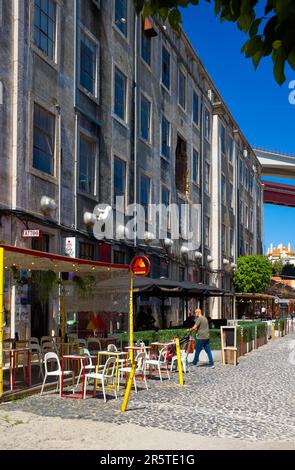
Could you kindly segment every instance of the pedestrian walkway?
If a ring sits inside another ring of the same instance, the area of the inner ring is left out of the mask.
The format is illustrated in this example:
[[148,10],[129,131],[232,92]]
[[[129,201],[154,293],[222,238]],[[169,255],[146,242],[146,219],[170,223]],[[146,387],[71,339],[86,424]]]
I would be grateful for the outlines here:
[[170,431],[179,431],[211,437],[232,438],[254,441],[278,441],[290,442],[295,440],[295,333],[269,344],[240,359],[240,364],[236,367],[217,364],[214,370],[206,366],[195,367],[186,377],[186,385],[182,388],[178,387],[176,374],[171,382],[165,381],[162,385],[157,381],[149,381],[149,392],[143,389],[137,395],[132,394],[126,414],[120,412],[121,401],[109,400],[105,405],[101,399],[84,401],[76,400],[61,400],[54,394],[33,397],[0,406],[0,410],[10,412],[14,410],[27,412],[41,416],[60,417],[66,419],[83,419],[107,423],[124,424],[130,423],[146,427],[152,427]]

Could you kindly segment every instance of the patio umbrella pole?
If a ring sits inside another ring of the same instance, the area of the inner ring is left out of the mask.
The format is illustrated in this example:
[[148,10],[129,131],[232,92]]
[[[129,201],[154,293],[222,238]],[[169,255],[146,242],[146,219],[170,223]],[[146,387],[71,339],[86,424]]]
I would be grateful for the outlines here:
[[3,320],[4,300],[4,249],[0,247],[0,399],[3,395]]
[[[133,331],[134,333],[134,324],[133,326],[134,321],[133,302],[133,274],[131,270],[130,272],[130,294],[129,313],[129,346],[133,346],[134,338]],[[133,350],[130,350],[130,358],[132,364],[133,362]]]
[[65,287],[61,286],[60,295],[60,316],[61,326],[62,346],[62,356],[64,353],[65,334],[66,332],[66,322],[65,303],[65,293],[64,288]]

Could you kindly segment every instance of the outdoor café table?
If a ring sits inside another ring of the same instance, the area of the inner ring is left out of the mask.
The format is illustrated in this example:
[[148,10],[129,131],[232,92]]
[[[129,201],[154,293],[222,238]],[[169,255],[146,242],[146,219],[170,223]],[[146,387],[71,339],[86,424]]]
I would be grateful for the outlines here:
[[[119,352],[103,351],[99,351],[97,355],[97,370],[103,368],[103,365],[100,364],[100,361],[101,357],[109,358],[110,357],[115,357],[116,359],[116,381],[115,385],[117,389],[118,383],[119,363],[120,360],[125,362],[126,361],[127,362],[128,353],[126,352]],[[97,388],[97,381],[95,381],[95,383],[94,392]]]
[[99,338],[99,342],[100,341],[103,348],[108,348],[106,347],[110,344],[113,344],[117,346],[118,346],[119,338],[115,337],[109,337],[107,338]]
[[177,344],[174,342],[164,343],[158,342],[155,342],[151,343],[151,349],[152,347],[150,354],[150,358],[152,358],[153,354],[153,349],[155,349],[155,354],[157,358],[159,354],[159,349],[161,349],[167,346],[171,346]]
[[128,347],[124,347],[124,349],[130,352],[130,351],[140,353],[140,352],[144,352],[149,353],[147,352],[151,350],[151,347],[149,346],[126,346]]
[[[62,358],[62,374],[61,378],[60,395],[61,398],[69,398],[82,399],[84,398],[85,380],[85,373],[87,361],[89,357],[90,356],[69,354],[70,355],[63,355]],[[74,392],[75,388],[74,386],[73,390],[73,394],[65,394],[64,391],[64,379],[65,375],[64,375],[66,363],[70,361],[79,361],[81,365],[82,369],[82,373],[81,377],[82,381],[82,387],[81,392]],[[89,397],[92,394],[88,394]]]
[[27,386],[30,386],[31,382],[30,358],[30,350],[29,348],[21,347],[22,348],[12,349],[4,349],[3,352],[9,354],[10,372],[10,390],[13,391],[15,387],[15,376],[16,362],[17,354],[21,353],[26,354],[27,358],[26,369],[26,382]]

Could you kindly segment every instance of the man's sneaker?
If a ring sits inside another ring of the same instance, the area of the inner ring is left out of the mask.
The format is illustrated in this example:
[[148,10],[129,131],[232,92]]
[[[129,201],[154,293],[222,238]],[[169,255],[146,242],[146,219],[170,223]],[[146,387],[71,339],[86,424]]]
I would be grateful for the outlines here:
[[215,366],[213,365],[209,367],[212,369],[215,369]]

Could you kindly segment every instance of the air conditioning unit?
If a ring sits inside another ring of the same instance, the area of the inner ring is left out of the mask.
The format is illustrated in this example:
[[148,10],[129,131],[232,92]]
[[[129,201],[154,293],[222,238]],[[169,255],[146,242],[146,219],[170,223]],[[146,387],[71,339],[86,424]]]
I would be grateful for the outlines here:
[[181,255],[184,256],[188,255],[189,251],[189,248],[187,246],[183,245],[180,250]]
[[153,233],[149,232],[145,232],[144,235],[144,240],[145,244],[149,244],[155,240],[155,235]]
[[173,240],[169,238],[165,238],[163,244],[164,242],[165,249],[166,247],[168,249],[172,247],[174,242],[173,241]]
[[196,261],[200,261],[201,260],[203,256],[201,252],[197,251],[194,253],[194,256]]
[[129,239],[129,235],[130,233],[129,229],[125,226],[123,225],[118,225],[116,229],[116,236],[120,239]]
[[57,209],[57,205],[54,199],[51,198],[47,196],[42,196],[40,203],[40,207],[41,211],[45,214],[47,214]]
[[96,224],[97,218],[94,214],[89,212],[85,212],[83,216],[83,220],[85,225],[88,226]]

